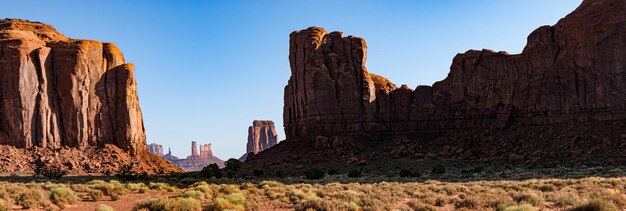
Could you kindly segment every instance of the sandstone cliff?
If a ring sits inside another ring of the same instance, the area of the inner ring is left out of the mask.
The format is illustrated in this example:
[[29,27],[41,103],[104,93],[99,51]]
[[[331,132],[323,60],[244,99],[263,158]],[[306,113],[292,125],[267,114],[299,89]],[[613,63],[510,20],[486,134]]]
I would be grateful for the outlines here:
[[274,122],[270,120],[255,120],[248,130],[247,150],[245,154],[238,160],[245,161],[248,154],[256,154],[273,146],[278,143],[278,136],[275,129]]
[[[103,149],[107,145],[121,149],[121,152],[128,154],[128,160],[119,162],[138,162],[138,168],[152,172],[159,168],[176,171],[176,168],[147,153],[142,116],[137,96],[133,65],[125,63],[123,54],[114,44],[88,40],[78,40],[69,38],[58,32],[51,25],[21,20],[5,19],[0,21],[0,143],[3,148],[14,148],[19,151],[27,150],[22,154],[29,154],[34,151],[43,150],[33,156],[42,156],[51,150],[74,149],[79,153],[83,151]],[[0,166],[6,166],[4,170],[31,171],[31,158],[25,158],[25,163],[15,163],[10,160]],[[73,168],[72,172],[97,172],[106,170],[106,167],[94,168],[90,164],[91,159],[87,158],[83,163]]]
[[383,77],[369,73],[366,67],[367,47],[364,39],[352,36],[344,37],[341,32],[327,33],[323,28],[315,27],[291,33],[289,55],[291,76],[285,89],[283,114],[287,142],[260,154],[259,160],[274,161],[282,156],[283,160],[312,160],[309,156],[317,156],[314,160],[344,159],[321,154],[318,150],[329,150],[343,156],[347,153],[357,156],[346,160],[359,160],[364,150],[368,151],[365,141],[379,141],[375,146],[389,155],[432,159],[442,157],[489,160],[498,159],[509,159],[512,151],[515,159],[524,161],[589,162],[604,164],[626,160],[620,151],[625,149],[623,129],[626,117],[626,0],[585,0],[579,8],[553,26],[540,27],[529,35],[527,45],[521,54],[514,55],[488,50],[471,50],[454,57],[448,77],[430,86],[420,86],[414,89],[404,86],[398,87]]

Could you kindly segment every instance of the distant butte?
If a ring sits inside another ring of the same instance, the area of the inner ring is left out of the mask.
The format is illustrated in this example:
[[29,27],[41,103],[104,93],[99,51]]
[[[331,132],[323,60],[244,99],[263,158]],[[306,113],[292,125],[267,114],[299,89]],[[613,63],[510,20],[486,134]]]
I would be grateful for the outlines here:
[[255,120],[252,124],[248,129],[248,133],[247,146],[246,152],[239,160],[244,162],[249,154],[256,154],[273,146],[278,143],[278,136],[273,121],[269,120]]

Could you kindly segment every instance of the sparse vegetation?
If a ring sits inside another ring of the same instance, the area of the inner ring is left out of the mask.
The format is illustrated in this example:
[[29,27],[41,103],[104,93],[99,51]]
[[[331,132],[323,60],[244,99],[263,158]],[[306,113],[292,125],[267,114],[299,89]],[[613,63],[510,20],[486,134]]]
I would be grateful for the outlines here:
[[321,179],[325,177],[325,173],[324,170],[316,168],[310,168],[312,169],[307,169],[304,173],[306,179],[315,180]]
[[[386,181],[380,180],[375,176],[365,175],[354,177],[350,173],[328,177],[322,169],[307,169],[308,175],[302,178],[287,177],[278,181],[236,178],[236,179],[202,179],[191,177],[182,177],[190,174],[174,177],[157,177],[147,180],[121,182],[110,178],[101,180],[85,180],[68,177],[53,182],[46,179],[22,182],[0,182],[0,211],[14,208],[37,209],[58,209],[66,206],[79,207],[85,202],[104,201],[111,203],[129,194],[137,197],[144,193],[150,193],[164,197],[147,200],[142,197],[138,197],[135,210],[251,210],[277,209],[312,210],[424,210],[428,211],[442,209],[467,210],[526,211],[539,210],[618,210],[626,208],[626,177],[603,178],[597,177],[588,177],[580,179],[534,179],[515,181],[502,180],[484,181],[448,182],[433,180],[422,180],[431,176],[430,174],[409,179],[391,175]],[[109,207],[100,206],[97,210],[110,210]],[[395,173],[401,172],[403,168],[398,168]],[[416,171],[409,168],[408,174]]]
[[32,176],[41,176],[45,177],[49,179],[59,179],[66,175],[68,171],[64,169],[61,165],[51,164],[46,163],[38,159],[37,159],[34,164],[34,175]]
[[64,187],[56,187],[58,188],[53,188],[51,191],[51,198],[53,202],[59,206],[59,207],[64,208],[66,204],[74,204],[79,199],[74,193],[71,189]]
[[114,211],[116,210],[112,207],[107,205],[98,205],[100,206],[96,207],[95,211]]
[[153,198],[141,203],[137,204],[133,210],[139,211],[139,210],[162,211],[170,210],[183,211],[196,211],[201,210],[201,205],[199,201],[195,199],[191,198],[178,198],[174,199],[160,198]]
[[595,199],[583,205],[575,207],[576,208],[569,209],[569,211],[618,211],[620,210],[614,203],[610,201],[602,200]]
[[440,164],[437,164],[437,165],[433,167],[431,171],[433,175],[434,174],[439,175],[441,174],[445,174],[446,171],[444,166]]
[[362,177],[362,170],[358,169],[354,169],[350,171],[347,176],[350,178],[357,178]]
[[217,164],[209,164],[209,165],[205,167],[201,170],[200,175],[205,178],[222,178],[223,174],[221,170]]

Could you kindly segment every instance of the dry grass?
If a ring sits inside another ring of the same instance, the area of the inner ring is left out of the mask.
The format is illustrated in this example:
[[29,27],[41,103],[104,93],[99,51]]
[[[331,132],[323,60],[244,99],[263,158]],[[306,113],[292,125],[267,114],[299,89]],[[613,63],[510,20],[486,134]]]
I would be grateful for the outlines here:
[[35,182],[0,182],[0,211],[15,206],[20,206],[24,208],[47,209],[53,206],[63,207],[68,204],[79,204],[83,201],[102,201],[115,200],[130,193],[139,194],[149,192],[161,192],[176,191],[175,198],[156,198],[137,204],[136,210],[146,209],[151,210],[166,209],[189,210],[249,210],[273,208],[283,208],[297,210],[466,210],[611,210],[626,208],[626,177],[607,178],[590,177],[579,179],[534,179],[519,181],[493,181],[447,182],[432,180],[417,182],[385,182],[376,181],[368,182],[366,178],[336,182],[329,180],[318,183],[310,183],[302,180],[286,178],[280,181],[257,181],[241,182],[241,180],[200,181],[190,184],[176,183],[183,180],[140,182],[127,182],[96,180],[69,183]]

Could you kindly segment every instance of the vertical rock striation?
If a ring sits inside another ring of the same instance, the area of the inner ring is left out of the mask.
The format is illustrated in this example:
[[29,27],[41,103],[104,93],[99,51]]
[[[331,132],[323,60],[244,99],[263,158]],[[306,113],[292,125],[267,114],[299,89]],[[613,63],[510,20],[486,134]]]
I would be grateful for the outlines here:
[[246,153],[238,160],[245,161],[248,154],[256,154],[273,146],[278,144],[278,136],[273,121],[269,120],[255,120],[248,130],[248,138],[247,142]]
[[285,89],[284,121],[287,140],[303,140],[314,141],[318,136],[385,137],[400,135],[411,136],[426,131],[443,131],[450,129],[486,128],[493,127],[504,128],[513,123],[520,125],[549,125],[574,120],[585,122],[626,120],[626,38],[626,2],[622,0],[585,0],[579,8],[553,26],[543,26],[531,33],[526,47],[521,54],[516,55],[488,50],[477,51],[471,50],[454,57],[448,77],[430,86],[419,86],[414,90],[406,86],[398,87],[385,78],[369,73],[365,66],[367,47],[365,40],[353,36],[343,37],[341,32],[327,33],[323,28],[313,27],[290,34],[290,51],[289,58],[292,75]]
[[137,96],[133,65],[125,63],[123,54],[114,44],[88,40],[79,40],[68,38],[47,24],[11,19],[2,19],[0,23],[0,145],[24,149],[42,148],[47,149],[71,148],[83,150],[89,147],[101,148],[107,145],[113,145],[139,160],[151,160],[146,157],[147,151],[142,116]]
[[398,87],[383,77],[369,73],[366,67],[367,45],[363,39],[350,36],[344,37],[341,32],[327,32],[318,26],[290,33],[289,54],[291,76],[285,89],[283,118],[287,141],[248,159],[245,164],[258,168],[270,168],[273,163],[326,167],[330,165],[342,167],[349,163],[356,165],[367,165],[367,160],[384,161],[390,158],[409,157],[417,159],[453,159],[491,161],[510,161],[545,165],[618,165],[625,162],[626,118],[626,0],[584,0],[578,8],[553,26],[543,26],[532,32],[522,53],[514,55],[490,50],[471,50],[455,56],[446,78],[429,86],[418,86],[414,90],[404,85]]

